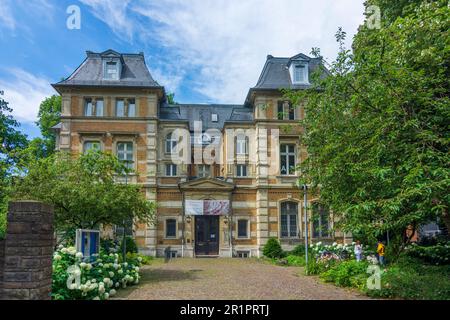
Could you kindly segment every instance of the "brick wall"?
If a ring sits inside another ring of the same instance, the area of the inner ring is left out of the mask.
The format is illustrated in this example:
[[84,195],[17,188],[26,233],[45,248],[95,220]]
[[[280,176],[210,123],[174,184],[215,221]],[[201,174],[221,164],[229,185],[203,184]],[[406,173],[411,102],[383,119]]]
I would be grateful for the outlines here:
[[4,246],[4,250],[3,255],[0,248],[0,255],[3,259],[3,263],[0,262],[3,267],[3,284],[0,288],[0,299],[7,299],[36,300],[50,299],[52,276],[52,258],[54,242],[53,225],[53,207],[34,201],[20,201],[9,203],[7,231],[6,238],[3,242]]

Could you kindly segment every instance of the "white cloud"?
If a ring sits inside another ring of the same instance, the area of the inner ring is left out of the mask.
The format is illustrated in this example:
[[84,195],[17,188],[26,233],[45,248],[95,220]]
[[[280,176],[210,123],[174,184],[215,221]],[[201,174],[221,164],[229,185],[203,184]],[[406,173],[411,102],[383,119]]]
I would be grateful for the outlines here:
[[[326,0],[243,0],[239,1],[221,0],[208,1],[200,0],[185,1],[179,0],[125,2],[119,1],[82,0],[83,3],[90,5],[95,15],[107,23],[116,34],[123,39],[125,34],[130,39],[147,37],[147,44],[156,41],[155,46],[164,47],[169,53],[159,62],[169,74],[180,74],[189,75],[194,82],[194,89],[215,102],[228,103],[242,103],[249,88],[255,85],[265,61],[267,54],[289,57],[301,52],[308,54],[312,47],[320,47],[325,58],[334,58],[337,51],[334,35],[338,27],[342,26],[349,36],[349,43],[359,24],[363,22],[363,0],[342,0],[338,1]],[[151,70],[157,81],[164,85],[166,80],[163,75]],[[179,84],[184,80],[176,78],[170,85]]]
[[13,109],[12,115],[18,120],[22,122],[33,122],[37,120],[37,115],[39,110],[39,106],[43,99],[55,93],[48,79],[35,76],[21,69],[14,68],[16,69],[6,69],[1,70],[1,74],[10,76],[7,79],[3,78],[0,79],[0,90],[4,91],[4,99],[9,102],[9,106]]
[[0,29],[5,28],[5,29],[14,30],[16,27],[16,22],[12,14],[11,7],[10,9],[9,1],[3,0],[2,1],[0,5]]

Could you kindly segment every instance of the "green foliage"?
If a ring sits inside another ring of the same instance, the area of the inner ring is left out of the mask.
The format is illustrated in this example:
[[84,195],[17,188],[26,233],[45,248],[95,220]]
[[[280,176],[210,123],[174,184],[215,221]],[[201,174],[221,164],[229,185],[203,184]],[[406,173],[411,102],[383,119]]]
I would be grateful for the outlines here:
[[0,240],[3,239],[4,239],[6,232],[6,226],[7,222],[6,219],[7,213],[6,215],[6,210],[0,210]]
[[126,259],[127,261],[132,263],[137,261],[138,263],[142,265],[148,265],[152,262],[154,258],[152,256],[148,256],[137,253],[130,253],[130,252],[126,254]]
[[[138,251],[138,249],[135,240],[130,236],[126,236],[125,240],[126,248],[125,246],[126,252],[127,253],[137,253]],[[120,252],[123,252],[123,242],[121,242],[120,248]]]
[[434,246],[424,246],[412,245],[408,247],[406,252],[408,256],[419,259],[426,263],[430,264],[439,265],[446,265],[450,264],[450,242],[445,244],[438,244]]
[[285,258],[289,266],[305,266],[305,258],[304,256],[294,255],[290,254]]
[[175,93],[168,93],[167,96],[167,102],[170,104],[178,104],[175,100]]
[[390,230],[391,245],[397,247],[399,252],[403,247],[403,231],[410,225],[416,226],[438,216],[444,217],[448,228],[450,223],[448,210],[450,197],[450,164],[448,120],[450,116],[448,83],[450,12],[447,1],[400,1],[375,0],[366,2],[366,6],[373,4],[379,5],[383,15],[381,29],[370,29],[365,25],[360,26],[352,45],[353,53],[344,47],[345,33],[340,29],[336,35],[340,50],[337,60],[328,65],[328,78],[316,73],[312,78],[312,89],[285,93],[295,105],[306,101],[305,118],[301,123],[304,128],[301,138],[307,147],[308,157],[300,166],[302,183],[310,183],[314,192],[320,188],[321,202],[332,209],[340,219],[339,226],[343,230],[365,235],[370,242]]
[[56,139],[55,134],[51,129],[51,128],[60,122],[61,108],[61,96],[57,95],[52,95],[41,102],[39,109],[38,116],[38,120],[35,124],[39,126],[43,139],[39,139],[39,143],[42,149],[41,150],[43,156],[47,156],[53,153],[55,149],[55,143]]
[[381,290],[366,290],[367,294],[372,297],[413,299],[440,300],[450,300],[450,265],[440,266],[434,266],[421,264],[419,260],[403,257],[399,261],[385,270],[381,276]]
[[299,256],[304,256],[305,254],[305,246],[301,244],[299,245],[298,245],[290,252],[289,253],[290,255]]
[[[53,258],[52,291],[52,299],[59,300],[86,300],[107,299],[112,296],[121,288],[125,288],[129,285],[137,284],[139,281],[139,268],[140,264],[139,259],[133,259],[123,263],[119,263],[118,254],[106,254],[101,252],[95,261],[91,263],[82,262],[82,258],[77,255],[75,248],[71,247],[67,248],[61,246],[54,254]],[[77,267],[80,272],[80,281],[77,285],[76,278],[76,274],[68,272],[71,265]],[[73,278],[69,278],[72,274]]]
[[55,208],[55,224],[58,231],[72,230],[76,228],[95,228],[101,225],[116,225],[121,226],[123,222],[131,219],[145,223],[153,221],[155,203],[147,200],[141,190],[139,185],[119,183],[118,178],[123,175],[126,170],[125,166],[114,156],[109,153],[91,152],[75,158],[65,153],[57,153],[46,158],[32,160],[23,164],[23,170],[27,174],[14,185],[14,197],[18,198],[38,200],[47,203],[53,204]]
[[263,255],[269,258],[281,258],[285,256],[285,255],[277,238],[269,238],[267,242],[263,248]]
[[355,287],[361,289],[365,288],[367,277],[368,279],[369,274],[365,274],[369,263],[363,261],[359,262],[352,260],[344,261],[335,265],[328,270],[324,272],[319,277],[326,282],[331,282],[338,286],[347,287]]

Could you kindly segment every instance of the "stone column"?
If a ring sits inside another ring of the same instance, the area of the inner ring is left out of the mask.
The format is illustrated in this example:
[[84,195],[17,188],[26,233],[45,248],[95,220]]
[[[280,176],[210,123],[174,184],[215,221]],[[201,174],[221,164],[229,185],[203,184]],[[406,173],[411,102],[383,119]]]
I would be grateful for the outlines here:
[[20,201],[18,202],[11,202],[9,206],[7,232],[4,242],[4,254],[3,287],[0,295],[2,299],[43,300],[50,299],[52,280],[52,258],[54,242],[53,223],[53,207],[36,201]]

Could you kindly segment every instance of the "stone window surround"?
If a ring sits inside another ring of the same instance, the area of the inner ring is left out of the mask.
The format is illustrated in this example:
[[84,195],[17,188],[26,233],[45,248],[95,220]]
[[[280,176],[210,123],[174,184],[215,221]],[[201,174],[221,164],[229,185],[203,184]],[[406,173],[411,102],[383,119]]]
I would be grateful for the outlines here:
[[[277,204],[278,216],[278,238],[279,240],[284,239],[282,240],[291,239],[299,239],[302,237],[303,233],[304,224],[302,220],[301,219],[302,215],[301,213],[302,203],[300,200],[292,198],[284,198],[286,199],[282,199],[278,200]],[[298,233],[297,237],[282,237],[281,234],[281,204],[287,202],[292,202],[297,203],[297,227]]]
[[290,144],[294,145],[294,162],[296,167],[298,164],[299,154],[299,152],[300,148],[297,140],[291,139],[287,139],[280,137],[279,139],[279,143],[277,148],[278,150],[278,157],[279,161],[278,168],[278,173],[280,177],[294,177],[298,176],[299,172],[298,173],[297,168],[295,168],[294,173],[295,174],[281,174],[281,145]]
[[[164,226],[164,239],[178,239],[178,217],[176,216],[164,216],[163,220]],[[167,220],[174,220],[175,222],[175,236],[173,236],[167,237]]]
[[[235,240],[247,240],[251,239],[251,217],[247,216],[235,216],[235,231]],[[238,225],[240,220],[244,220],[247,221],[247,236],[245,237],[239,237],[238,229]]]
[[[113,116],[119,118],[135,118],[139,114],[138,107],[137,98],[134,96],[125,95],[123,96],[116,96],[112,98],[113,106]],[[124,102],[124,115],[122,116],[117,115],[117,101],[119,100],[123,100]],[[135,111],[134,115],[129,116],[128,114],[129,110],[129,100],[134,100],[135,110]]]
[[122,136],[118,134],[113,136],[112,147],[113,154],[116,156],[118,155],[117,148],[117,143],[124,142],[131,142],[133,146],[133,161],[131,169],[133,170],[137,170],[137,145],[136,140],[134,137],[130,137]]
[[[312,212],[311,213],[310,217],[311,217],[308,222],[309,222],[310,230],[311,230],[310,234],[312,239],[320,240],[321,239],[332,239],[333,237],[333,232],[332,230],[334,226],[334,218],[333,214],[331,210],[329,210],[329,216],[328,220],[329,230],[329,235],[325,237],[319,236],[321,237],[314,237],[313,227]],[[310,202],[309,206],[312,208],[314,204],[315,204],[319,201],[316,200],[314,200]]]
[[[105,114],[105,100],[103,96],[99,96],[95,95],[93,96],[83,96],[83,101],[82,99],[83,105],[83,111],[82,115],[86,117],[103,117]],[[97,108],[96,104],[97,100],[102,100],[103,102],[103,110],[102,115],[97,115]],[[88,98],[89,100],[90,98],[92,105],[93,114],[89,115],[86,114],[87,102]]]

